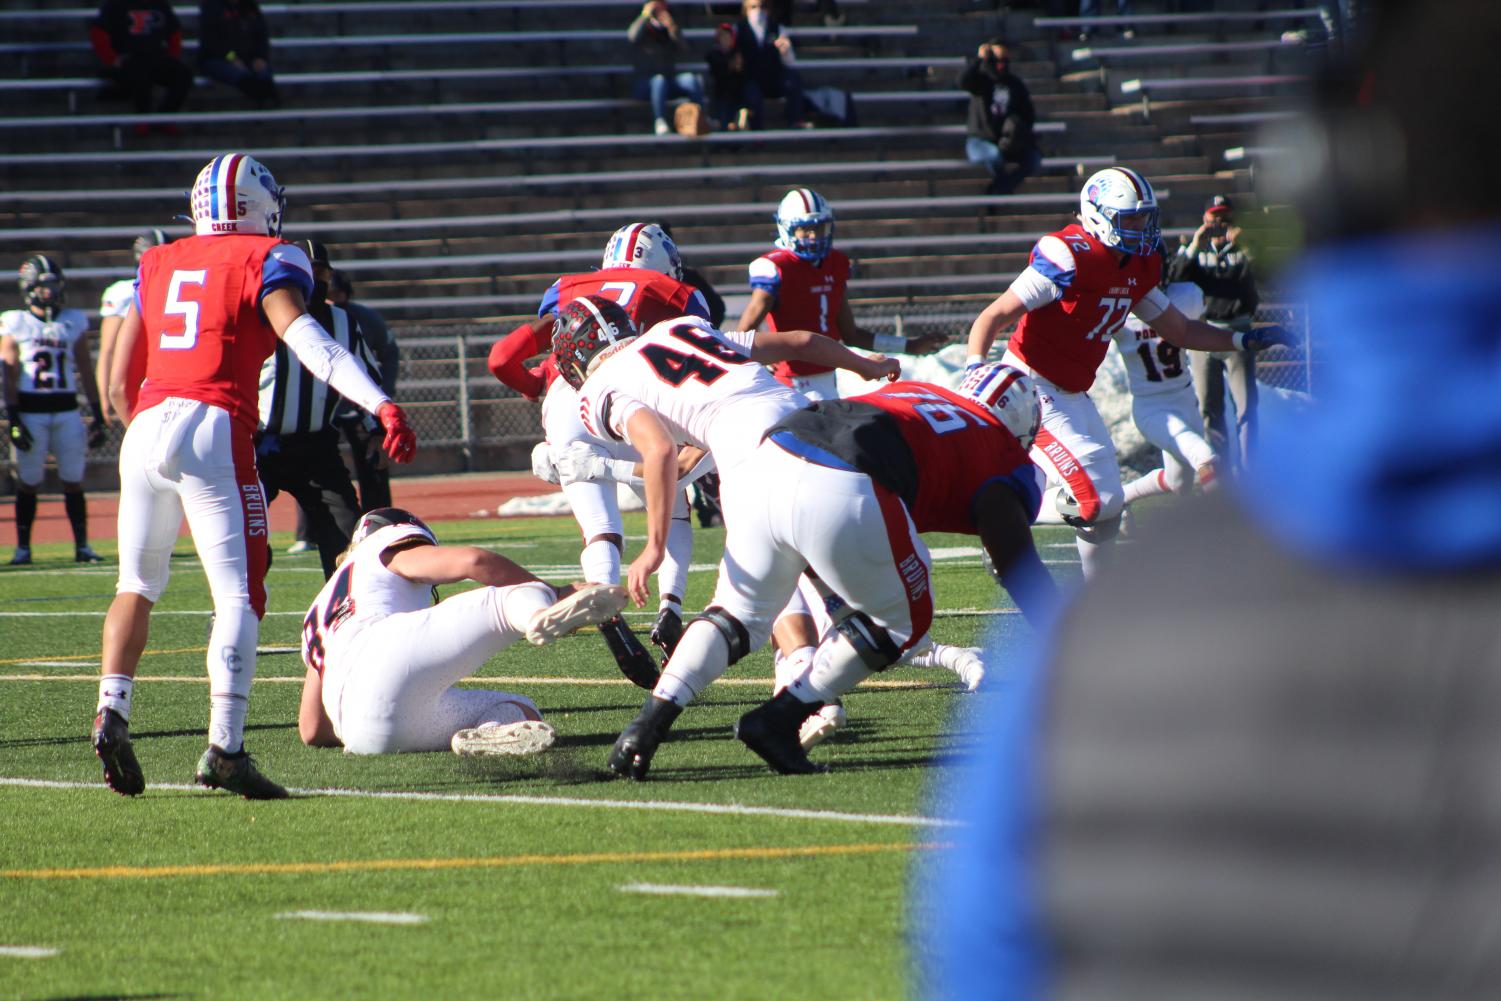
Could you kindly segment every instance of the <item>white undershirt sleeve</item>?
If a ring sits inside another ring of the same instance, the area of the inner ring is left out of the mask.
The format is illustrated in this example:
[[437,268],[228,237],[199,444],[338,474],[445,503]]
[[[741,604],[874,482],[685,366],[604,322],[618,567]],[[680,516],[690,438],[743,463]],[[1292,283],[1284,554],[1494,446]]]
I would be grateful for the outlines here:
[[1062,290],[1052,281],[1034,268],[1030,266],[1021,271],[1008,289],[1022,301],[1029,312],[1058,300],[1062,297]]
[[343,347],[333,341],[313,317],[305,313],[291,323],[281,335],[287,346],[314,376],[327,384],[350,402],[372,414],[391,399],[370,378],[361,363]]
[[1173,304],[1166,294],[1159,288],[1153,288],[1141,299],[1136,303],[1131,312],[1139,319],[1149,324],[1160,316]]

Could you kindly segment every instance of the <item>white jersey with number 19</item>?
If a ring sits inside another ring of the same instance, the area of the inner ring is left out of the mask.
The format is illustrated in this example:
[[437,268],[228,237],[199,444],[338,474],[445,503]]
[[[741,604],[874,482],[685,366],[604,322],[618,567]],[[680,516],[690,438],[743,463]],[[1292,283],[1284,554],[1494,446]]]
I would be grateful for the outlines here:
[[805,396],[777,381],[767,369],[749,359],[755,332],[720,332],[700,318],[687,316],[658,324],[601,363],[580,389],[580,417],[589,433],[613,441],[629,440],[625,429],[630,416],[642,407],[658,414],[678,443],[695,445],[711,452],[722,475],[752,454],[766,430],[784,416],[809,404]]
[[[1177,391],[1192,384],[1188,359],[1178,347],[1163,340],[1151,326],[1133,315],[1127,318],[1124,325],[1113,335],[1125,367],[1133,397],[1160,395]],[[1165,292],[1173,304],[1190,319],[1197,319],[1203,314],[1204,298],[1199,287],[1189,282],[1178,282],[1165,287]]]

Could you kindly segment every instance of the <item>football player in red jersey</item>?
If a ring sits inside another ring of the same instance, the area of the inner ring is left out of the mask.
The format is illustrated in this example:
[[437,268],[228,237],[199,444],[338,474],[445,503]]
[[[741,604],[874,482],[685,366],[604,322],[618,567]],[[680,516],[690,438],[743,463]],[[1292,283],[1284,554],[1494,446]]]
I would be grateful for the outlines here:
[[[847,298],[847,285],[853,269],[849,257],[833,247],[835,212],[821,195],[809,188],[795,188],[783,197],[775,214],[777,233],[774,250],[755,259],[748,267],[752,297],[736,329],[752,332],[765,320],[772,330],[811,330],[857,348],[887,353],[928,354],[940,347],[946,338],[941,333],[909,338],[874,333],[857,325]],[[772,369],[777,378],[815,400],[838,397],[834,370],[801,361],[780,363]]]
[[[377,417],[385,430],[385,449],[396,462],[411,461],[416,441],[405,415],[366,375],[363,366],[327,336],[305,309],[313,285],[310,261],[301,249],[279,239],[284,198],[269,170],[246,154],[219,155],[200,171],[189,198],[197,235],[145,251],[139,266],[134,305],[121,324],[108,388],[119,413],[131,415],[120,452],[119,577],[117,592],[105,619],[99,705],[92,738],[108,786],[123,795],[138,795],[146,785],[127,732],[135,672],[147,639],[151,611],[166,587],[173,546],[185,515],[213,596],[215,614],[207,657],[211,706],[208,747],[198,763],[196,781],[256,799],[285,797],[285,790],[262,775],[243,747],[243,729],[256,656],[259,620],[265,611],[264,577],[269,553],[266,501],[256,472],[253,441],[260,369],[279,336],[313,374]],[[127,402],[129,372],[137,340],[146,342],[145,376],[133,414]]]
[[1158,204],[1150,184],[1134,170],[1111,166],[1092,175],[1081,190],[1079,222],[1041,238],[1033,248],[1028,265],[1003,294],[981,312],[970,327],[968,367],[983,363],[1000,331],[1019,320],[1003,360],[1033,375],[1041,402],[1042,428],[1033,447],[1033,458],[1066,486],[1060,498],[1060,513],[1075,529],[1085,576],[1092,576],[1105,549],[1118,535],[1124,494],[1115,450],[1107,428],[1087,393],[1115,332],[1132,313],[1177,347],[1204,351],[1257,350],[1288,340],[1285,331],[1271,327],[1234,334],[1199,320],[1190,320],[1159,290],[1160,274]]
[[870,676],[897,663],[906,651],[926,644],[933,611],[929,555],[917,533],[933,531],[978,535],[1004,586],[1033,625],[1045,621],[1057,600],[1056,588],[1036,552],[1030,530],[1041,500],[1041,477],[1026,453],[1040,421],[1035,391],[1025,373],[996,362],[970,371],[957,391],[917,382],[901,382],[852,399],[819,402],[785,417],[768,431],[750,474],[779,486],[727,528],[726,551],[746,577],[760,582],[754,592],[718,589],[713,600],[754,630],[806,567],[847,602],[832,634],[821,643],[811,665],[774,698],[741,718],[736,735],[777,771],[785,773],[816,771],[799,736],[805,721]]
[[[584,578],[591,583],[619,584],[623,531],[615,484],[617,480],[644,489],[632,469],[640,456],[629,445],[606,443],[588,434],[578,420],[578,396],[558,375],[550,353],[537,367],[527,368],[526,361],[551,349],[555,315],[576,299],[597,295],[620,304],[640,330],[686,315],[708,319],[709,307],[700,292],[682,281],[682,261],[673,240],[656,224],[634,223],[620,228],[608,241],[599,270],[560,277],[547,290],[538,308],[538,319],[518,327],[492,347],[488,365],[497,379],[531,399],[542,398],[545,440],[533,453],[533,471],[541,478],[561,485],[586,542],[580,558]],[[669,656],[682,632],[681,607],[692,544],[690,512],[686,497],[676,498],[668,555],[659,574],[659,608],[651,639]],[[657,666],[622,618],[616,616],[600,628],[624,675],[647,689],[656,684]],[[682,456],[683,470],[697,466],[700,473],[712,467],[697,464],[703,453],[694,450]]]

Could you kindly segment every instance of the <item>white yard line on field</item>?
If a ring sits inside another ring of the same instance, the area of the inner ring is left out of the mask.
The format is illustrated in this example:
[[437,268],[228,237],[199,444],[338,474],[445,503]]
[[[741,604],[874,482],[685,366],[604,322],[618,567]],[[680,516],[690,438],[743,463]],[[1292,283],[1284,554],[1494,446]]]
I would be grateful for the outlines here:
[[276,919],[290,919],[335,922],[353,922],[398,925],[415,925],[427,922],[429,918],[422,914],[398,912],[333,912],[310,910],[276,913]]
[[772,898],[778,896],[780,891],[772,889],[726,886],[696,885],[674,885],[639,883],[631,883],[618,886],[619,892],[652,895],[669,895],[730,898]]
[[36,959],[53,957],[59,954],[60,950],[56,948],[35,946],[0,946],[0,957]]
[[[935,828],[961,827],[957,821],[920,815],[851,813],[836,811],[692,802],[617,800],[587,798],[497,794],[472,794],[384,791],[326,788],[288,788],[294,796],[429,802],[452,802],[494,805],[498,804],[687,813],[737,816]],[[0,777],[0,786],[65,790],[92,789],[103,793],[111,791],[100,782],[92,783],[5,777]],[[152,783],[147,790],[212,794],[209,790],[193,784]]]

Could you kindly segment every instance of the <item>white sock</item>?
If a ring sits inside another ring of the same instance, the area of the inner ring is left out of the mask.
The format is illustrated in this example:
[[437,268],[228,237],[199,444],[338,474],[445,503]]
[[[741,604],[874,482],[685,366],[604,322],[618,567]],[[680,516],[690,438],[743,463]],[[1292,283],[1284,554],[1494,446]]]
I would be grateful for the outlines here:
[[835,702],[875,672],[866,667],[854,649],[839,633],[818,648],[811,668],[788,688],[802,702]]
[[1084,528],[1076,529],[1076,546],[1080,556],[1084,577],[1091,580],[1108,561],[1114,549],[1116,537],[1119,533],[1120,516]]
[[233,604],[224,606],[216,606],[207,659],[207,667],[210,684],[210,705],[209,742],[227,752],[236,753],[241,749],[249,695],[255,671],[259,622],[248,605]]
[[1125,485],[1124,490],[1125,503],[1130,504],[1141,498],[1169,493],[1171,490],[1166,479],[1166,469],[1159,468]]
[[550,586],[540,582],[527,582],[522,584],[499,588],[499,604],[504,622],[500,623],[502,631],[519,635],[525,632],[534,617],[554,604],[558,599],[557,591]]
[[656,576],[660,594],[681,596],[685,593],[692,551],[693,534],[690,518],[686,514],[681,518],[674,517],[670,523],[663,561],[658,570]]
[[621,554],[619,548],[613,543],[602,539],[586,545],[580,556],[580,564],[585,580],[591,583],[619,584],[621,577]]
[[774,696],[800,677],[812,663],[817,649],[813,646],[802,646],[785,655],[778,649],[774,654]]
[[659,602],[658,611],[671,610],[681,618],[682,613],[681,602],[671,597],[663,597]]
[[133,678],[122,674],[108,674],[101,677],[99,687],[99,696],[96,713],[109,709],[121,716],[125,721],[129,721],[133,696]]
[[673,655],[664,669],[654,692],[655,697],[685,706],[726,671],[729,665],[729,646],[717,627],[705,620],[696,620],[688,626]]

